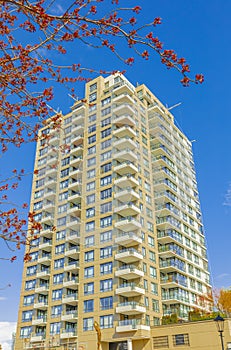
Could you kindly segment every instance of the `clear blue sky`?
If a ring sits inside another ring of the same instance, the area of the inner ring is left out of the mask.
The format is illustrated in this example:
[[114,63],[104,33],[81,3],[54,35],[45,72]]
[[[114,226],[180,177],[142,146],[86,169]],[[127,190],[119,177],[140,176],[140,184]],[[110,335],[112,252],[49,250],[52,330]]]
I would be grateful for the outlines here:
[[[139,83],[145,83],[161,101],[169,107],[181,101],[181,105],[172,110],[178,125],[194,143],[194,151],[198,183],[208,247],[208,252],[213,284],[218,287],[227,287],[231,285],[231,256],[230,252],[231,242],[231,200],[225,199],[231,187],[231,159],[230,155],[231,145],[231,91],[230,87],[231,71],[230,59],[231,55],[230,23],[231,7],[231,0],[190,0],[147,0],[141,2],[143,20],[150,21],[155,17],[160,16],[163,20],[163,24],[157,29],[157,34],[165,44],[166,48],[174,48],[179,55],[187,58],[193,73],[204,73],[206,82],[201,86],[182,87],[177,73],[168,70],[159,63],[158,57],[153,56],[148,62],[139,58],[132,68],[126,67],[109,53],[103,50],[99,51],[91,50],[76,50],[76,63],[80,61],[88,66],[104,68],[109,70],[120,69],[127,69],[126,77],[134,84]],[[16,321],[21,284],[22,264],[22,253],[19,252],[17,262],[11,263],[0,260],[0,288],[11,282],[11,287],[0,291],[0,321]],[[35,145],[30,144],[19,149],[12,149],[1,160],[1,175],[6,174],[8,169],[21,168],[32,170]],[[31,178],[27,177],[15,194],[15,201],[29,202]],[[73,102],[67,95],[58,98],[52,103],[54,108],[59,107],[65,114]],[[0,241],[0,256],[5,256],[5,245]],[[140,3],[137,1],[126,1],[127,5],[133,6]],[[79,97],[83,96],[83,84],[79,90]]]

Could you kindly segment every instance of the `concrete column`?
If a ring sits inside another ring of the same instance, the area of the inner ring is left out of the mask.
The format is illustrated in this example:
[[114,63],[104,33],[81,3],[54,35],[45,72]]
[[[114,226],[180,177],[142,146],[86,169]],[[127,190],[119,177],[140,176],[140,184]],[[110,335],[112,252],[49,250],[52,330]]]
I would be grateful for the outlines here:
[[128,350],[132,350],[132,341],[133,340],[129,339],[127,341],[127,348]]

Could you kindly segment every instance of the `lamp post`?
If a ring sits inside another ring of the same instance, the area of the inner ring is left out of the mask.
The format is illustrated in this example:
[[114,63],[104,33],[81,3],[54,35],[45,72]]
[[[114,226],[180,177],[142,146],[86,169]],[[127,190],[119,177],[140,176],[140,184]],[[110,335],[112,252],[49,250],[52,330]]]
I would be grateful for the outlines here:
[[218,315],[214,320],[217,326],[217,330],[218,330],[221,342],[221,346],[222,350],[224,350],[223,334],[224,328],[224,318],[222,317],[218,314]]

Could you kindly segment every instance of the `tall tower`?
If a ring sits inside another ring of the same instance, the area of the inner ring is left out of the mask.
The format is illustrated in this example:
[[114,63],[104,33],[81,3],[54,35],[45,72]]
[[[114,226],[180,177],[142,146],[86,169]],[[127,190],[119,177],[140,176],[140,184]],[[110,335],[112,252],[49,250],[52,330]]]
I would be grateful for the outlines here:
[[209,295],[210,291],[209,276],[201,215],[191,148],[191,144],[183,133],[175,126],[173,116],[143,84],[136,88],[122,75],[117,74],[105,78],[99,77],[86,84],[85,101],[76,102],[70,113],[62,117],[60,129],[54,128],[52,122],[40,130],[35,162],[36,175],[34,176],[30,209],[36,213],[35,218],[43,227],[31,247],[31,261],[24,266],[15,349],[53,349],[57,347],[64,350],[96,349],[96,334],[94,328],[94,321],[98,322],[102,333],[102,350],[126,349],[131,350],[146,349],[150,344],[150,327],[160,324],[163,315],[177,314],[179,318],[186,319],[192,307],[208,311],[210,307]]

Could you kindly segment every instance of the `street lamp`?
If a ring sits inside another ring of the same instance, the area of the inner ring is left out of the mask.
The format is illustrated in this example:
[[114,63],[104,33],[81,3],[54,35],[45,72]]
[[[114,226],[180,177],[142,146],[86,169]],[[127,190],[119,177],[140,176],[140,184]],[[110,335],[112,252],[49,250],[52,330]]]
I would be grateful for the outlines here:
[[222,317],[218,314],[218,316],[213,320],[216,322],[217,328],[218,331],[220,336],[221,342],[221,344],[222,350],[224,350],[223,336],[222,332],[223,334],[224,328],[224,318]]

